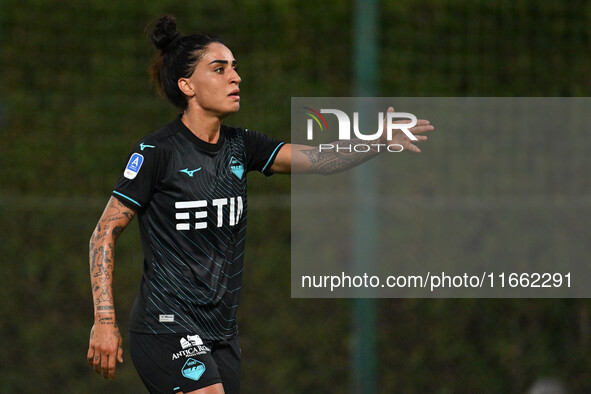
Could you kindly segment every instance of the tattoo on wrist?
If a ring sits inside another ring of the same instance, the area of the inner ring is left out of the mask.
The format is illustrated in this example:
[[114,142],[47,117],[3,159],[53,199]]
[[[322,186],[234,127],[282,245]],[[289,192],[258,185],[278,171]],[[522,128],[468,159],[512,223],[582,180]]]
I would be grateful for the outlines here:
[[113,324],[114,322],[114,317],[110,316],[106,317],[99,317],[98,319],[98,323],[101,324]]

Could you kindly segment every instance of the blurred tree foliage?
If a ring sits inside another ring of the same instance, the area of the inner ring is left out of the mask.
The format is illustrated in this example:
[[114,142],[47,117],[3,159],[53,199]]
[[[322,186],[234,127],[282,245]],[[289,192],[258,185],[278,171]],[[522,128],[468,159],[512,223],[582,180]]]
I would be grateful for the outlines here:
[[[0,3],[1,74],[0,119],[0,213],[2,220],[0,251],[4,262],[0,285],[0,392],[104,393],[145,393],[131,363],[127,346],[127,316],[139,282],[142,259],[137,232],[133,226],[120,239],[117,250],[116,301],[125,342],[125,360],[114,382],[104,382],[87,367],[85,358],[92,313],[87,260],[87,241],[134,142],[171,119],[176,113],[149,85],[146,70],[153,54],[143,29],[149,21],[164,13],[174,14],[184,32],[205,31],[219,34],[239,59],[243,97],[242,110],[227,123],[247,126],[289,140],[289,109],[291,96],[351,96],[352,1],[339,0],[317,3],[300,0],[141,1],[5,0]],[[380,11],[380,96],[588,96],[591,90],[590,1],[544,2],[533,0],[402,0],[381,2]],[[523,392],[538,376],[557,376],[574,392],[591,392],[589,328],[589,303],[585,300],[398,300],[378,300],[379,382],[380,392]],[[290,299],[289,282],[289,177],[253,175],[250,180],[250,228],[240,317],[244,393],[340,393],[349,390],[350,301]]]

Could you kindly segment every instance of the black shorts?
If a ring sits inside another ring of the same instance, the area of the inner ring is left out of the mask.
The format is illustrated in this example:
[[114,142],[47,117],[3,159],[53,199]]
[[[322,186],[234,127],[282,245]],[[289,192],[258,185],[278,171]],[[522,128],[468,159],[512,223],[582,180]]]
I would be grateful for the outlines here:
[[226,394],[235,394],[240,392],[240,370],[241,352],[238,337],[228,341],[202,341],[198,335],[166,334],[145,334],[130,332],[129,337],[132,360],[137,371],[150,393],[175,393],[182,392],[186,393],[218,383],[222,383]]

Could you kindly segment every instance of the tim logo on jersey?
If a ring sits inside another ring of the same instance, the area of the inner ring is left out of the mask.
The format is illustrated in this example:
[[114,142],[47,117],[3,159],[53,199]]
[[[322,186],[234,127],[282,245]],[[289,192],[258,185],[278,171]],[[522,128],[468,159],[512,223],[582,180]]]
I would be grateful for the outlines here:
[[[215,214],[215,218],[209,222],[214,223],[216,227],[229,226],[234,226],[239,223],[243,213],[244,205],[242,197],[219,198],[210,201],[206,200],[183,201],[179,201],[175,203],[176,212],[175,217],[177,220],[176,229],[182,231],[187,231],[193,229],[200,230],[208,228],[208,215]],[[229,169],[238,179],[242,179],[245,172],[243,164],[233,156],[229,159]],[[202,168],[191,171],[190,176],[194,175],[191,173]],[[188,173],[185,169],[180,171]]]
[[200,230],[208,228],[208,214],[211,214],[210,207],[211,205],[216,215],[214,222],[217,228],[225,225],[234,226],[239,222],[242,216],[244,207],[242,197],[238,196],[239,197],[222,198],[210,200],[181,201],[174,203],[177,210],[175,217],[177,220],[176,229],[182,231],[187,231],[193,229]]

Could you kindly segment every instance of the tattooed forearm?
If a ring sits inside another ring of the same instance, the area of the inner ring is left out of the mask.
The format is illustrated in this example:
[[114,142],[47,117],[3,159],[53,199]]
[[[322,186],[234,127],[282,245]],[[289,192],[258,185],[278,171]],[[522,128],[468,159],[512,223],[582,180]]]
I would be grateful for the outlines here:
[[93,298],[95,306],[95,316],[99,317],[104,323],[106,321],[104,315],[114,315],[113,291],[114,249],[116,239],[126,227],[134,216],[134,212],[121,203],[115,198],[111,198],[100,219],[90,239],[89,248],[90,273],[92,288]]
[[376,149],[372,148],[367,152],[356,152],[352,147],[358,143],[362,143],[367,146],[372,146],[366,141],[362,141],[358,139],[352,139],[354,140],[338,141],[328,144],[334,146],[334,150],[328,151],[322,151],[318,148],[301,149],[301,153],[306,157],[309,162],[309,168],[308,172],[328,175],[340,172],[354,167],[376,156],[380,152]]

